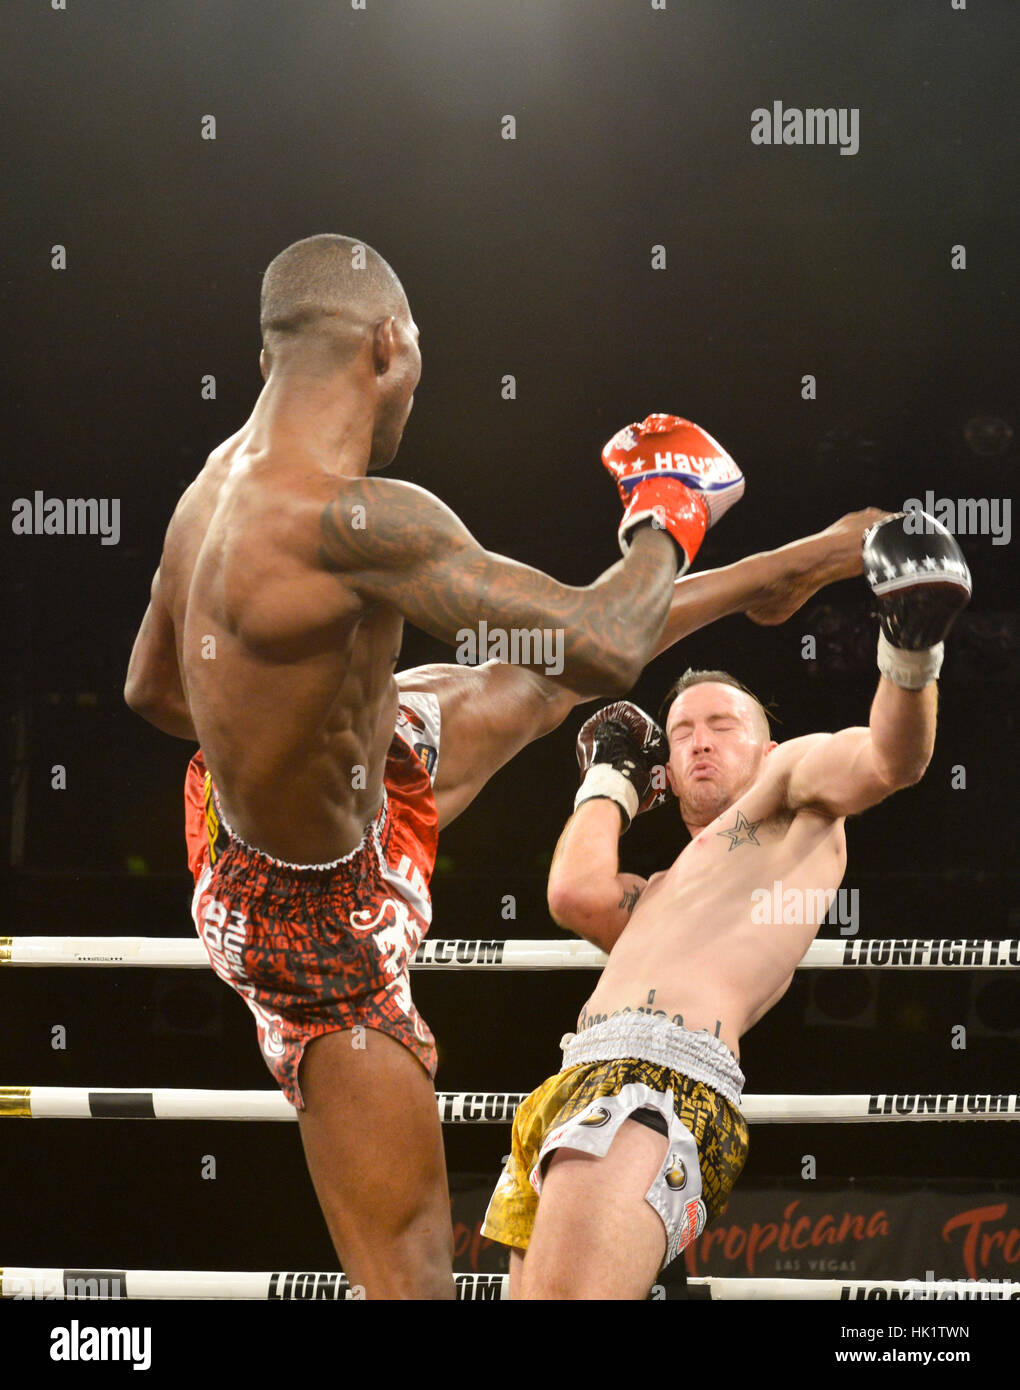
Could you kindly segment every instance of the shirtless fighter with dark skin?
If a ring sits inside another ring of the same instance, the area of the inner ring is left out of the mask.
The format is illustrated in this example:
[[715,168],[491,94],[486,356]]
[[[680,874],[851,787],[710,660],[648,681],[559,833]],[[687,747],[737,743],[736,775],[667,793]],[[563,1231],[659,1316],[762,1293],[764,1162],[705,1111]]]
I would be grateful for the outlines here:
[[[393,461],[420,376],[418,333],[398,279],[376,252],[342,237],[322,236],[294,244],[272,262],[263,285],[264,388],[247,423],[214,451],[175,509],[130,664],[125,693],[130,707],[168,734],[200,743],[231,831],[266,854],[295,865],[327,863],[352,852],[381,803],[384,764],[402,691],[432,692],[439,700],[443,739],[434,789],[440,828],[464,810],[491,775],[526,744],[555,728],[581,699],[626,691],[651,656],[706,623],[739,610],[761,623],[780,622],[822,585],[860,572],[860,534],[877,513],[854,514],[814,537],[715,571],[675,581],[678,545],[667,532],[647,524],[632,531],[626,557],[588,586],[574,588],[481,547],[447,507],[419,486],[368,476]],[[314,1185],[345,1272],[372,1297],[452,1297],[452,1237],[441,1131],[432,1083],[416,1057],[392,1037],[370,1031],[363,1048],[352,1047],[350,1033],[332,1032],[311,1042],[301,1063],[301,1136]],[[564,630],[564,669],[558,682],[526,667],[437,665],[394,674],[405,620],[450,643],[484,617],[491,626]]]

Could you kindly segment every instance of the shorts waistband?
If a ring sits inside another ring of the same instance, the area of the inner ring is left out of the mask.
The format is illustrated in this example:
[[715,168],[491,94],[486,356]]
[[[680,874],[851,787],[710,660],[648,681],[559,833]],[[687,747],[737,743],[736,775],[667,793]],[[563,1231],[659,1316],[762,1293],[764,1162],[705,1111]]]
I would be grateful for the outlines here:
[[628,1012],[613,1016],[577,1034],[567,1034],[563,1040],[563,1068],[605,1061],[636,1059],[663,1066],[707,1085],[735,1106],[739,1106],[745,1078],[735,1057],[721,1041],[705,1031],[692,1031],[663,1019]]
[[212,792],[219,820],[231,841],[243,848],[245,852],[277,870],[297,874],[331,872],[353,861],[362,852],[370,836],[380,837],[385,830],[388,818],[388,797],[384,786],[383,799],[377,814],[365,826],[358,844],[345,855],[327,863],[299,864],[280,860],[246,841],[231,827],[224,814],[218,793],[213,784]]

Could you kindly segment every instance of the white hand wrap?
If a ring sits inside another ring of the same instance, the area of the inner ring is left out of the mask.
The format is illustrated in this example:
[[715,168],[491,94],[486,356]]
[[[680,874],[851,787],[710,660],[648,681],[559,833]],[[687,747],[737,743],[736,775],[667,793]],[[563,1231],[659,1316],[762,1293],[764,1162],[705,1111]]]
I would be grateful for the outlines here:
[[944,643],[940,642],[935,647],[912,651],[895,648],[880,629],[878,641],[877,662],[880,673],[899,687],[912,690],[919,690],[938,678],[942,665],[944,653]]
[[574,811],[586,800],[598,798],[609,798],[620,808],[624,819],[622,829],[626,831],[638,810],[639,801],[638,792],[626,776],[606,763],[595,763],[588,770],[575,796]]

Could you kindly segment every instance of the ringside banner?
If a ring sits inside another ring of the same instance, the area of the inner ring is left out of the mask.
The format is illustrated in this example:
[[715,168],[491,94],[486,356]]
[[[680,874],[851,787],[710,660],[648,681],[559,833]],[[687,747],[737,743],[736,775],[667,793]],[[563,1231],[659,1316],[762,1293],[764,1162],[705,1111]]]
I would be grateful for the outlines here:
[[[685,1253],[684,1265],[689,1276],[878,1279],[933,1279],[1016,1280],[1020,1277],[1020,1194],[1004,1192],[884,1191],[880,1187],[803,1190],[738,1187],[724,1212]],[[479,1229],[492,1189],[473,1178],[454,1183],[453,1210],[456,1268],[466,1271],[491,1271],[505,1268],[505,1251],[482,1236]]]

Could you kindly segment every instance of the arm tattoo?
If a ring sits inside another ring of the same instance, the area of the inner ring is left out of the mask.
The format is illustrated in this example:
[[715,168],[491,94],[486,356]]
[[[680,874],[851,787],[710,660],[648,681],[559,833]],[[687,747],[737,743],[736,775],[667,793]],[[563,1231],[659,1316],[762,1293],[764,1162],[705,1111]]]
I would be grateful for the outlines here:
[[564,680],[581,681],[586,692],[607,690],[607,677],[618,678],[619,663],[658,631],[671,595],[654,595],[664,570],[672,566],[672,556],[647,543],[633,546],[625,570],[597,588],[563,585],[544,573],[484,550],[450,510],[433,497],[411,486],[377,480],[359,480],[344,486],[342,494],[328,503],[320,513],[319,554],[323,567],[341,573],[363,595],[396,608],[405,618],[445,641],[460,641],[460,633],[486,615],[491,631],[495,624],[522,631],[550,628],[562,630]]
[[632,911],[641,894],[642,888],[635,886],[634,888],[624,891],[618,906],[621,909]]

